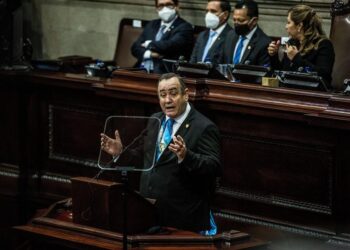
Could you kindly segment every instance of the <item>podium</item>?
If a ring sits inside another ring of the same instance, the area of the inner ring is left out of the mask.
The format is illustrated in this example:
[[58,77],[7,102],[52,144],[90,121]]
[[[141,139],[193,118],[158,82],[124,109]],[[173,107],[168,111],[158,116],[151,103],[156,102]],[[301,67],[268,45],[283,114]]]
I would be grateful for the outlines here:
[[[26,243],[30,249],[95,249],[122,250],[123,246],[122,224],[120,199],[121,191],[121,184],[113,182],[82,177],[72,178],[72,198],[57,202],[50,207],[41,215],[31,220],[28,224],[14,227],[17,232],[30,240]],[[144,230],[155,224],[155,210],[152,202],[144,198],[136,192],[130,191],[128,202],[129,223],[128,227],[130,231],[127,237],[127,243],[130,248],[137,250],[146,249],[159,250],[163,249],[180,250],[206,250],[224,249],[229,250],[248,249],[253,250],[266,249],[267,243],[257,239],[251,238],[249,234],[235,230],[220,233],[214,236],[204,236],[197,233],[170,228],[165,228],[161,233],[147,234]]]
[[[123,184],[104,180],[93,179],[86,177],[76,177],[71,179],[72,187],[73,222],[79,224],[105,229],[117,232],[123,232],[123,215],[122,200]],[[156,210],[154,205],[150,200],[146,199],[136,192],[129,190],[127,204],[126,204],[128,216],[127,227],[128,234],[133,234],[144,233],[152,227],[156,226]]]

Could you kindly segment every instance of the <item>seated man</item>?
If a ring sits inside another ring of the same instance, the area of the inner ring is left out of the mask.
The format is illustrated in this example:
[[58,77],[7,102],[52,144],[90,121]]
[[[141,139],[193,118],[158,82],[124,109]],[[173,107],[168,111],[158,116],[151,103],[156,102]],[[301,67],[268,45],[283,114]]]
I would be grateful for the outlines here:
[[[161,121],[161,127],[159,131],[148,133],[144,143],[157,141],[156,145],[156,163],[151,171],[146,171],[141,173],[140,192],[145,197],[155,199],[160,225],[198,232],[208,236],[216,233],[216,227],[213,216],[210,210],[210,204],[214,189],[216,177],[221,174],[220,153],[220,137],[218,128],[215,124],[199,112],[188,102],[189,92],[182,78],[172,72],[161,76],[158,83],[158,94],[159,102],[162,112],[152,115]],[[114,156],[119,156],[123,148],[122,139],[116,130],[114,139],[101,133],[101,149]],[[151,166],[153,157],[148,157],[146,152],[144,162],[145,166]]]
[[220,55],[224,41],[228,32],[233,29],[227,24],[231,11],[231,6],[229,1],[225,0],[208,0],[206,11],[205,22],[208,29],[200,33],[198,37],[190,59],[190,63],[196,63],[200,62],[217,64],[218,60],[218,56]]
[[271,40],[258,26],[258,15],[259,17],[258,4],[252,0],[241,0],[236,5],[233,14],[234,29],[227,34],[224,44],[222,53],[219,60],[219,63],[224,64],[238,64],[261,65],[261,66],[270,65],[270,59],[267,52],[267,48]]
[[166,72],[166,69],[162,61],[162,58],[178,60],[180,56],[184,56],[185,58],[189,58],[193,45],[193,29],[191,25],[179,16],[178,11],[179,11],[178,0],[156,0],[156,7],[160,19],[153,20],[148,23],[139,38],[133,43],[131,50],[133,56],[138,60],[135,67],[144,67],[148,72],[152,72],[161,74]]

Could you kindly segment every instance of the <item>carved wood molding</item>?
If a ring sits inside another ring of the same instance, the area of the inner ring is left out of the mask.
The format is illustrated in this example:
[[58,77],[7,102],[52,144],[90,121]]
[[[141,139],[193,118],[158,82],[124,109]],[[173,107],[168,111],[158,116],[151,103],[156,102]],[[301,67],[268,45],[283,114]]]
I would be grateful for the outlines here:
[[260,218],[244,214],[232,213],[227,211],[221,210],[223,211],[214,212],[214,216],[220,218],[227,220],[235,221],[243,223],[258,225],[275,229],[285,231],[302,235],[314,237],[322,239],[328,239],[334,236],[333,232],[329,232],[322,230],[318,230],[311,228],[302,227],[297,225],[289,224],[284,223],[275,221],[273,222]]
[[93,114],[97,114],[97,112],[89,110],[85,110],[81,109],[64,107],[60,106],[49,105],[48,109],[49,109],[49,141],[49,159],[55,160],[82,165],[88,167],[98,167],[96,161],[80,158],[70,155],[62,154],[55,152],[54,145],[54,115],[55,109],[57,110],[58,109],[62,111],[70,111]]
[[329,206],[325,206],[309,202],[303,202],[291,199],[281,197],[274,195],[266,196],[235,190],[224,188],[217,188],[216,195],[223,195],[227,197],[240,200],[242,199],[256,202],[260,203],[269,204],[281,207],[296,209],[307,211],[315,213],[330,215],[332,214],[331,199]]

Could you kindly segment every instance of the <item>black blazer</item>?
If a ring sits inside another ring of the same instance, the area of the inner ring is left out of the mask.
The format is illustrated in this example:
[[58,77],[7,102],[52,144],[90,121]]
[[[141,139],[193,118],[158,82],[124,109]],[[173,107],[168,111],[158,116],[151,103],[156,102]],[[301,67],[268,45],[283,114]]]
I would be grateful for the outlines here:
[[[168,149],[165,150],[152,170],[148,172],[143,172],[141,176],[140,189],[141,194],[145,197],[157,199],[156,204],[158,211],[160,225],[174,227],[187,230],[196,231],[206,230],[210,228],[209,216],[210,206],[210,199],[215,187],[215,177],[221,175],[220,152],[220,138],[218,128],[207,118],[197,111],[192,106],[189,114],[176,133],[184,138],[187,149],[187,153],[185,158],[179,165],[177,156]],[[150,167],[152,157],[145,157],[145,165]],[[153,116],[164,119],[164,113],[158,113]],[[158,132],[154,133],[148,133],[150,137],[158,136]]]
[[[160,53],[164,58],[169,59],[173,59],[178,60],[181,55],[188,59],[192,50],[193,44],[193,29],[191,25],[183,19],[178,16],[171,26],[165,33],[160,41],[154,41],[161,24],[161,20],[159,19],[153,20],[148,23],[140,36],[133,44],[131,48],[132,55],[137,58],[137,62],[135,67],[139,67],[143,60],[143,56],[146,50],[148,49],[152,51]],[[161,60],[162,59],[153,59],[155,73],[166,73],[166,70]],[[147,48],[142,47],[141,44],[148,40],[152,40],[152,41]]]
[[[258,26],[257,29],[253,35],[242,57],[241,62],[243,64],[255,65],[259,65],[263,66],[266,65],[270,65],[270,59],[267,50],[267,48],[271,40]],[[227,34],[224,44],[223,51],[221,55],[219,63],[228,64],[233,64],[233,55],[235,50],[236,44],[239,39],[239,35],[236,34],[234,29]]]
[[[207,57],[208,55],[210,59],[210,63],[217,64],[219,59],[226,36],[231,29],[232,31],[231,25],[230,27],[227,23],[226,26],[210,48]],[[206,29],[208,30],[203,31],[199,34],[191,56],[190,62],[193,63],[201,62],[206,45],[207,42],[209,37],[210,29]]]
[[289,71],[305,71],[308,66],[310,71],[314,71],[318,73],[318,75],[322,77],[328,87],[331,87],[332,76],[332,72],[335,59],[335,54],[332,42],[328,39],[324,39],[324,40],[320,42],[318,48],[311,51],[303,56],[298,53],[291,62],[285,53],[282,60],[283,61],[279,61],[278,54],[271,58],[272,66],[273,69],[277,69]]

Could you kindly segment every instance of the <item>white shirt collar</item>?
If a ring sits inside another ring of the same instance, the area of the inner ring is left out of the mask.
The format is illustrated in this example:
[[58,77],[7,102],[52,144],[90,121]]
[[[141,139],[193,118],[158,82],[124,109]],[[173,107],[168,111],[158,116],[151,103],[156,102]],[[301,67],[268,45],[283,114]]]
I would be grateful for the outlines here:
[[219,36],[222,32],[226,26],[227,25],[227,21],[225,24],[215,30],[210,29],[210,31],[212,31],[216,32],[216,36]]
[[250,40],[256,31],[257,30],[257,26],[256,26],[244,37],[248,38],[245,40]]
[[[187,102],[186,108],[184,112],[179,116],[175,118],[174,119],[175,123],[174,121],[173,130],[173,136],[187,117],[190,112],[191,108],[190,104]],[[166,120],[170,119],[168,118],[170,117],[166,116]]]
[[166,23],[163,21],[161,21],[161,23],[160,27],[164,25],[165,26],[167,27],[164,29],[164,32],[166,32],[171,26],[178,17],[178,15],[176,15],[173,20],[167,23]]

